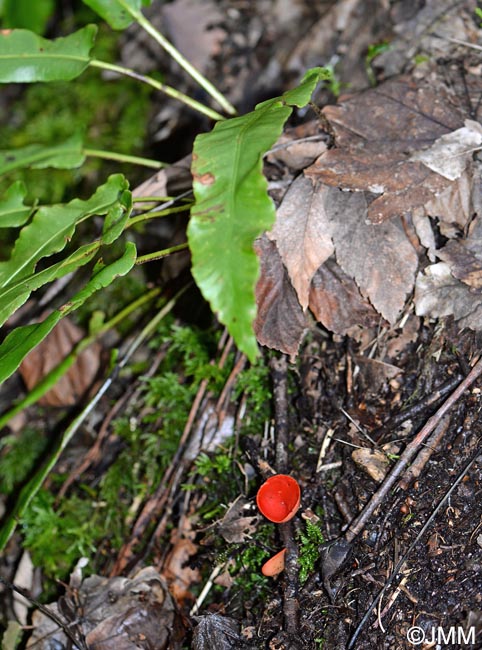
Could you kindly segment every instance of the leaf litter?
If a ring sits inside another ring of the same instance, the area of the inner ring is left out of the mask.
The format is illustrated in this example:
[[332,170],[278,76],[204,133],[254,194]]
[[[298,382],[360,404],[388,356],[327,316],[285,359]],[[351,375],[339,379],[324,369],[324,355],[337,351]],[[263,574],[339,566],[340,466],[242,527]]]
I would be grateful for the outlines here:
[[[481,286],[482,241],[479,219],[471,220],[480,205],[480,164],[474,157],[482,142],[482,128],[439,76],[432,72],[424,78],[417,74],[399,76],[372,88],[344,98],[335,106],[326,106],[322,111],[335,142],[295,178],[278,206],[275,225],[267,235],[271,245],[259,239],[256,249],[261,261],[261,272],[256,291],[258,310],[255,329],[259,343],[294,355],[310,322],[307,312],[331,332],[356,336],[360,329],[377,325],[395,325],[413,298],[416,314],[428,316],[453,315],[461,327],[482,328]],[[436,248],[441,235],[449,239],[444,246]]]

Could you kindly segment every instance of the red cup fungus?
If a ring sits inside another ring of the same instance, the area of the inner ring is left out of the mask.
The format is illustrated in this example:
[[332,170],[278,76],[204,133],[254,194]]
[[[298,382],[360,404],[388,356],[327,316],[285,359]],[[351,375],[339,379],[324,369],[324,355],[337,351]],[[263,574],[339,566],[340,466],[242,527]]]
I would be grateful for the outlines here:
[[284,570],[285,566],[285,561],[286,547],[265,562],[261,569],[262,574],[268,577],[275,577]]
[[301,494],[300,487],[297,481],[290,476],[282,474],[277,474],[267,479],[261,486],[258,491],[256,498],[257,505],[260,511],[266,518],[275,523],[283,523],[289,521],[296,513],[299,507]]

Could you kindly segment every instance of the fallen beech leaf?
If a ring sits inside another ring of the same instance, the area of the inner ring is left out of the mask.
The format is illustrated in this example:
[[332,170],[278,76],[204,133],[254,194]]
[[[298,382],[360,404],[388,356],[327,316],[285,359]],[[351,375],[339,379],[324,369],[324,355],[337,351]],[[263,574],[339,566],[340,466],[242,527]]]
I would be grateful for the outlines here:
[[296,293],[289,280],[287,272],[283,265],[275,244],[264,235],[255,242],[254,249],[260,260],[261,272],[256,287],[257,314],[254,323],[254,329],[258,342],[262,345],[279,350],[291,355],[296,355],[303,336],[308,327],[308,323],[297,298]]
[[[29,391],[36,385],[71,352],[74,347],[85,335],[68,317],[64,317],[47,337],[25,357],[20,366],[19,371]],[[49,391],[39,400],[40,404],[60,407],[74,405],[91,385],[99,370],[101,345],[94,343],[79,354],[74,363]]]
[[354,280],[345,273],[332,258],[319,268],[312,280],[309,297],[309,306],[316,319],[320,322],[329,330],[338,334],[349,334],[356,326],[371,327],[380,322],[380,316],[367,300],[363,298]]
[[333,254],[334,248],[330,234],[331,224],[325,209],[325,199],[329,200],[331,189],[325,186],[318,187],[308,178],[301,174],[292,184],[277,211],[275,226],[267,236],[275,242],[303,310],[308,307],[310,286],[311,281],[318,268]]
[[400,77],[356,95],[336,106],[327,106],[322,110],[335,132],[336,147],[322,155],[305,173],[309,176],[326,184],[353,190],[363,190],[379,196],[369,204],[368,217],[373,223],[379,223],[405,213],[416,207],[425,205],[432,197],[447,189],[457,190],[453,182],[430,170],[423,163],[410,159],[414,153],[426,147],[442,136],[463,126],[462,111],[453,105],[446,89],[440,81],[431,79],[430,84],[417,82],[407,77]]
[[418,265],[417,254],[406,236],[399,218],[380,224],[374,224],[366,221],[367,203],[363,193],[355,192],[346,192],[335,190],[338,196],[337,201],[333,200],[331,211],[331,218],[334,223],[333,230],[333,239],[335,246],[337,262],[347,274],[354,278],[363,296],[367,297],[379,313],[392,324],[396,321],[408,295],[412,290]]

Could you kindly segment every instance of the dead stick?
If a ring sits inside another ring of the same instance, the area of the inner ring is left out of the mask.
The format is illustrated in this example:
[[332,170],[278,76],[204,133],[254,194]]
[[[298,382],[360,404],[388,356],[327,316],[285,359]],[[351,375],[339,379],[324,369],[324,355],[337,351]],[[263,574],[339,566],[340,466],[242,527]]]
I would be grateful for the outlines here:
[[[287,360],[284,355],[277,358],[273,358],[270,363],[273,381],[273,389],[276,430],[276,468],[279,473],[286,473],[288,468],[289,425],[288,420]],[[284,546],[287,550],[286,557],[284,590],[283,597],[283,607],[285,630],[294,639],[299,633],[298,569],[298,550],[293,533],[293,521],[280,524],[280,535]]]
[[423,447],[411,465],[402,477],[399,483],[399,487],[404,491],[408,489],[410,485],[421,473],[423,469],[440,443],[448,429],[450,424],[450,418],[446,416],[441,420],[428,440],[426,446]]
[[381,504],[383,500],[396,482],[418,450],[432,432],[443,417],[452,407],[462,395],[482,373],[482,358],[480,358],[466,377],[437,411],[426,423],[410,443],[409,443],[391,472],[379,489],[372,497],[361,513],[349,527],[345,535],[347,541],[352,542],[355,538],[363,529],[374,512]]
[[273,358],[270,363],[273,382],[273,392],[275,412],[276,432],[276,459],[275,463],[278,473],[286,473],[288,465],[288,451],[289,438],[287,388],[287,358],[283,355],[278,358]]

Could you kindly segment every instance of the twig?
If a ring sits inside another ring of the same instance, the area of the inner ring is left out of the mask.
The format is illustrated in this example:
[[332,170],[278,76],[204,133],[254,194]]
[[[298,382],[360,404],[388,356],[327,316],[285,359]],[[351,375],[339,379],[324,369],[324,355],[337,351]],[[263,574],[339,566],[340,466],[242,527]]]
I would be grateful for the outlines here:
[[433,405],[454,390],[461,380],[463,375],[457,375],[441,385],[441,386],[428,395],[415,404],[402,410],[391,418],[380,427],[371,432],[372,437],[379,443],[381,437],[387,430],[391,430],[398,426],[409,419],[420,414],[428,408]]
[[27,591],[8,581],[0,576],[0,583],[9,589],[19,594],[31,603],[40,611],[54,622],[64,633],[72,643],[74,648],[81,650],[87,650],[87,646],[83,637],[84,636],[77,637],[71,629],[72,623],[68,624],[64,620],[48,607],[31,597]]
[[[298,591],[299,587],[298,570],[298,550],[293,533],[293,522],[289,521],[280,525],[280,534],[283,545],[287,549],[285,565],[285,576],[283,600],[284,626],[285,630],[290,637],[295,639],[299,633],[299,608]],[[282,355],[278,358],[273,358],[270,363],[273,383],[273,389],[276,431],[276,461],[275,465],[278,472],[286,474],[288,466],[288,455],[289,433],[288,418],[287,361],[286,356]]]
[[425,441],[445,415],[452,407],[467,389],[482,373],[482,358],[480,358],[467,376],[459,385],[447,400],[441,406],[437,411],[426,423],[414,438],[407,446],[392,470],[379,489],[372,497],[361,513],[349,527],[346,533],[345,537],[348,542],[352,542],[355,538],[363,529],[375,510],[380,506],[384,499],[417,452],[419,448]]
[[433,453],[438,446],[441,440],[447,431],[450,423],[450,418],[445,416],[437,426],[432,434],[427,441],[426,445],[419,453],[414,461],[404,474],[399,483],[399,487],[403,490],[407,490],[412,482],[420,475],[423,469],[430,459]]
[[288,465],[288,446],[289,442],[288,419],[287,384],[287,358],[283,355],[278,358],[273,358],[270,363],[273,385],[273,393],[275,413],[276,429],[276,463],[275,461],[276,468],[279,473],[286,473]]
[[214,581],[226,566],[227,562],[216,566],[211,573],[207,581],[197,599],[195,603],[189,612],[190,616],[196,615],[199,611],[205,599],[209,593],[214,584]]

